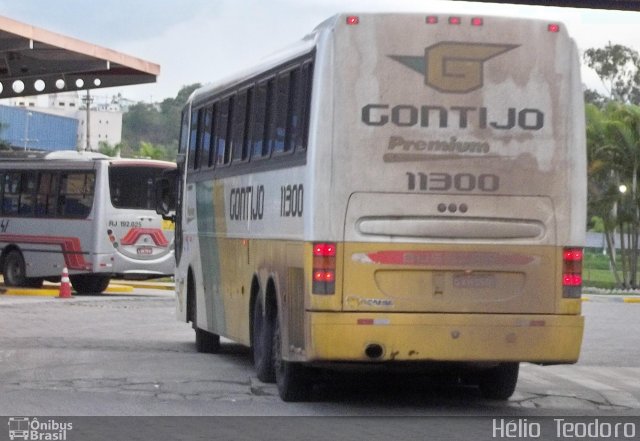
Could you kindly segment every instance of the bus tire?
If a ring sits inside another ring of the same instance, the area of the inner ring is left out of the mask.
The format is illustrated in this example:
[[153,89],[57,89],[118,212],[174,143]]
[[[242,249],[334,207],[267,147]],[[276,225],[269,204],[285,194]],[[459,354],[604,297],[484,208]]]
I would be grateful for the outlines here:
[[274,350],[273,337],[274,329],[273,322],[274,320],[264,315],[264,308],[260,298],[256,298],[253,308],[252,324],[252,352],[255,370],[258,379],[265,383],[272,383],[276,382],[275,373],[273,351]]
[[69,278],[74,290],[79,294],[99,294],[106,290],[110,282],[110,276],[106,275],[91,274],[89,275],[84,274],[80,275],[71,275]]
[[2,271],[5,285],[11,287],[21,287],[26,286],[27,281],[26,274],[26,268],[24,259],[21,252],[17,249],[13,249],[4,256]]
[[278,392],[281,399],[286,402],[296,402],[309,401],[311,396],[312,386],[310,374],[308,368],[300,363],[286,361],[282,359],[281,336],[280,327],[276,316],[274,326],[274,353],[277,354],[275,361],[275,375]]
[[481,393],[484,398],[496,400],[507,400],[514,393],[518,379],[519,367],[519,363],[503,363],[493,368],[481,372],[479,378],[479,386]]

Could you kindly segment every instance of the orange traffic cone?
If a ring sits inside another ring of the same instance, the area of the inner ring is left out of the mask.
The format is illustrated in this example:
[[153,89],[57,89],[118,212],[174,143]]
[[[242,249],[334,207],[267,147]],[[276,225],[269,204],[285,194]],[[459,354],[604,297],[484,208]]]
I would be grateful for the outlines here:
[[62,273],[58,299],[59,298],[71,298],[72,296],[71,291],[71,287],[67,268],[65,266]]

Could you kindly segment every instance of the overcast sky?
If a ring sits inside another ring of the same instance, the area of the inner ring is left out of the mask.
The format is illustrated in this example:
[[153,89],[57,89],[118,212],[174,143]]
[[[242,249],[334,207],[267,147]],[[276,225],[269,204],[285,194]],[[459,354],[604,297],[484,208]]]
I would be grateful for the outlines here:
[[[162,65],[157,84],[96,91],[97,95],[112,95],[118,92],[133,100],[159,101],[167,97],[174,97],[182,85],[212,82],[248,66],[267,55],[300,39],[322,21],[338,12],[379,11],[451,12],[534,17],[565,22],[581,50],[592,47],[602,47],[609,41],[626,45],[640,51],[640,12],[630,12],[486,4],[444,0],[171,0],[0,0],[0,15],[132,55]],[[597,81],[593,74],[583,68],[583,79],[593,87]]]

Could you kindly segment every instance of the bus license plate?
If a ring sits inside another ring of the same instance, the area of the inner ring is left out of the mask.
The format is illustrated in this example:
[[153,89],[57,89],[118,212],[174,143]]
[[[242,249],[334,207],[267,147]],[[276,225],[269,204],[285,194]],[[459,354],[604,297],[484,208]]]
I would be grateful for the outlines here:
[[494,274],[469,274],[464,273],[460,274],[454,274],[453,279],[453,286],[456,288],[495,288],[496,285],[495,276]]
[[137,250],[137,254],[140,255],[149,255],[153,254],[153,248],[151,247],[138,247]]

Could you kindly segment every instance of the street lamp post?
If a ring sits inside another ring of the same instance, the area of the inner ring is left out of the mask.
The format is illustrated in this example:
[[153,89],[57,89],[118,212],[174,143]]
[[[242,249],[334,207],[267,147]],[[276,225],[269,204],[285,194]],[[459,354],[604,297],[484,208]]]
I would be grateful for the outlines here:
[[28,140],[29,132],[29,121],[33,114],[29,111],[26,111],[25,116],[25,125],[24,146],[24,150],[25,152],[28,148],[28,144],[29,138]]

